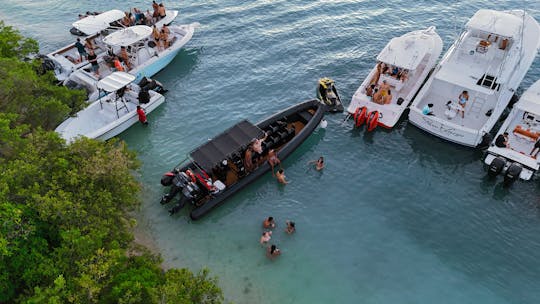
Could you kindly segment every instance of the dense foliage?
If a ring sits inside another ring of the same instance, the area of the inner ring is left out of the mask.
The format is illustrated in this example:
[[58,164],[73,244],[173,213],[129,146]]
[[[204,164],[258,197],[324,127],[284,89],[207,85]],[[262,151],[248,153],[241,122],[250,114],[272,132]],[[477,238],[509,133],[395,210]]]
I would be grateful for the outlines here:
[[36,62],[20,60],[37,50],[35,41],[21,37],[18,32],[0,22],[0,303],[219,303],[224,299],[215,278],[210,278],[206,269],[195,275],[187,270],[172,269],[165,271],[160,268],[161,259],[144,248],[133,243],[131,229],[135,223],[130,215],[138,206],[139,185],[133,175],[138,166],[135,155],[120,141],[101,142],[82,138],[68,146],[55,132],[49,131],[69,113],[81,108],[81,93],[54,86],[50,74],[39,76],[35,71]]

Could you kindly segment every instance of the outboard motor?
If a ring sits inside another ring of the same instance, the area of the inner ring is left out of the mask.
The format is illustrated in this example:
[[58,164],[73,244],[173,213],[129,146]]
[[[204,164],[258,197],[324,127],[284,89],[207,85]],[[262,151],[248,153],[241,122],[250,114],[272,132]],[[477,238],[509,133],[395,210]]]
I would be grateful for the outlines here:
[[162,186],[170,186],[172,185],[172,181],[174,177],[175,174],[172,172],[166,172],[162,177],[160,183],[161,181]]
[[498,158],[494,158],[489,166],[488,173],[488,174],[490,177],[494,177],[498,175],[503,169],[506,163],[504,159],[500,157],[496,157]]
[[493,138],[490,133],[485,133],[482,138],[482,140],[478,145],[477,147],[480,149],[484,149],[488,147],[489,147],[490,143],[492,142]]
[[[169,193],[163,196],[160,202],[161,204],[165,204],[171,201],[177,193],[185,187],[187,186],[190,181],[190,180],[186,173],[175,170],[174,175],[171,180],[171,187]],[[162,182],[163,180],[165,178],[162,178]],[[164,181],[167,182],[167,180]]]
[[505,186],[509,186],[518,179],[520,174],[522,170],[522,168],[519,164],[515,163],[512,163],[506,171],[505,175],[504,176],[504,184]]
[[185,196],[181,196],[179,201],[178,202],[174,207],[169,210],[169,215],[172,215],[180,211],[185,205],[188,200]]

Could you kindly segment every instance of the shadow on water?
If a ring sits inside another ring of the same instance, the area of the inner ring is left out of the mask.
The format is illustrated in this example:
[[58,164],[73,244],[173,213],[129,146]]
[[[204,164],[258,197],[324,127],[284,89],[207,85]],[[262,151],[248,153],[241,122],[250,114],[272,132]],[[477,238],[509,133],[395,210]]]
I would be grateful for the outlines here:
[[165,81],[172,79],[176,80],[181,79],[187,75],[191,74],[196,67],[199,61],[199,56],[203,48],[182,48],[180,51],[167,68],[159,72],[153,77],[159,80],[163,79]]

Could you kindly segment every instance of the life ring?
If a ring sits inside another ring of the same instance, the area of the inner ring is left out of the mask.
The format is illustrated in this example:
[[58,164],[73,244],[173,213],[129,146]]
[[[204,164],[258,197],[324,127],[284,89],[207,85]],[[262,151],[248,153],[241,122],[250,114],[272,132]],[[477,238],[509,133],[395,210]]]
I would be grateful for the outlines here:
[[354,122],[355,120],[355,127],[359,127],[366,121],[367,113],[367,109],[364,105],[363,107],[357,109],[357,110],[355,113]]
[[377,111],[373,111],[369,113],[367,119],[367,127],[368,125],[367,131],[371,132],[372,131],[377,127],[378,123],[379,115],[380,113]]

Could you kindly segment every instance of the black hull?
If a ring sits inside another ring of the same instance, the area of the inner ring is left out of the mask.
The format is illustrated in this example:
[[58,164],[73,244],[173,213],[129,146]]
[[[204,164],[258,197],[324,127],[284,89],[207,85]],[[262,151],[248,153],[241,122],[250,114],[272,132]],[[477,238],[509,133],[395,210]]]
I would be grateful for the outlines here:
[[[285,116],[300,112],[315,107],[316,111],[303,129],[299,132],[277,152],[279,159],[283,161],[310,136],[319,124],[323,117],[326,109],[316,100],[311,100],[291,107],[285,110],[275,114],[257,124],[261,129],[280,119]],[[252,172],[228,188],[200,206],[195,208],[191,211],[190,216],[194,221],[199,219],[221,204],[227,199],[272,169],[269,164],[266,162]],[[190,163],[184,167],[190,166]]]
[[81,36],[86,36],[85,34],[74,27],[73,26],[70,30],[70,32],[72,35]]

